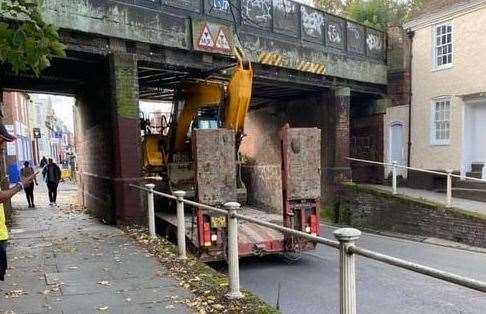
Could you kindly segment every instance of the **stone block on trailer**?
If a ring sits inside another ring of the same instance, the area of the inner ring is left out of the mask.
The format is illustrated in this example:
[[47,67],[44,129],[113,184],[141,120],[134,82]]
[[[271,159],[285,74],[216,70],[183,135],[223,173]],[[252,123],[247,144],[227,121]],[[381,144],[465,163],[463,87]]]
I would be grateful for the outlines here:
[[321,131],[317,128],[283,128],[284,135],[283,158],[287,160],[287,188],[289,200],[310,199],[316,199],[320,198],[321,192]]
[[200,129],[193,132],[193,154],[196,178],[197,201],[210,205],[220,205],[228,202],[237,200],[236,177],[235,140],[235,131],[224,129]]

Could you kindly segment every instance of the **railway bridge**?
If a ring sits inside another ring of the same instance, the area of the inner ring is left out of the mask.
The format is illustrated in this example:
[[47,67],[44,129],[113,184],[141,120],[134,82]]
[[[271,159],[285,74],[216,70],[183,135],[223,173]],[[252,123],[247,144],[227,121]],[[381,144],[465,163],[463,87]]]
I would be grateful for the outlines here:
[[278,130],[282,124],[287,122],[296,127],[315,126],[322,129],[323,199],[332,194],[334,182],[351,177],[350,164],[343,158],[350,154],[350,141],[355,151],[361,149],[380,155],[382,131],[380,121],[387,81],[386,38],[381,31],[287,0],[44,0],[43,13],[47,21],[59,27],[61,39],[67,48],[67,57],[53,59],[52,65],[39,76],[12,73],[6,68],[1,69],[0,89],[72,95],[76,97],[77,124],[76,129],[80,165],[80,193],[84,205],[109,222],[138,221],[144,216],[139,193],[130,189],[128,185],[142,180],[139,117],[139,100],[177,100],[177,84],[189,78],[227,79],[227,74],[224,69],[235,62],[232,53],[234,45],[241,47],[254,66],[253,98],[246,128],[248,135],[241,149],[249,163],[245,173],[256,202],[279,206],[278,197],[269,185],[261,184],[259,177],[279,178],[278,154],[274,148]]

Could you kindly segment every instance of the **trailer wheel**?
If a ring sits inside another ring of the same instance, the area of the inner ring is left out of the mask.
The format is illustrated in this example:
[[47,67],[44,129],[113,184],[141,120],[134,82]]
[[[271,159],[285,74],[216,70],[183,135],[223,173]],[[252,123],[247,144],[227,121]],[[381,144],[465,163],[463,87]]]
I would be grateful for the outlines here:
[[301,243],[300,239],[292,235],[289,236],[291,237],[287,239],[286,244],[286,250],[284,251],[282,255],[287,262],[292,263],[299,261],[302,257],[302,251],[303,243]]

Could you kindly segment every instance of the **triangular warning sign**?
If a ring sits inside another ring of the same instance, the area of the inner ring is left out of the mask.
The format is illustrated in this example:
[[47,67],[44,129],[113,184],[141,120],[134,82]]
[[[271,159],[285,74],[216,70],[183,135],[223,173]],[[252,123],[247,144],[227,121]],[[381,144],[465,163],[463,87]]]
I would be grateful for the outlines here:
[[222,28],[220,28],[216,41],[216,48],[223,50],[231,50],[231,49],[226,36]]
[[199,47],[208,48],[213,48],[214,46],[214,42],[212,38],[211,34],[207,25],[206,23],[201,33],[198,41],[198,45]]

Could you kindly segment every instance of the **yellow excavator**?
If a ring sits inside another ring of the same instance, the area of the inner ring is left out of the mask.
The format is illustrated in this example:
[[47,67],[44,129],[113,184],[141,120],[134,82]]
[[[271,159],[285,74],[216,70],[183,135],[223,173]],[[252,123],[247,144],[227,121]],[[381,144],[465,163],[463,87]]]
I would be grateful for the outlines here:
[[[182,189],[189,192],[189,197],[194,188],[191,149],[191,133],[192,129],[211,128],[224,128],[234,130],[236,135],[236,147],[235,158],[239,158],[238,150],[243,136],[244,122],[249,106],[251,98],[253,73],[250,62],[238,50],[234,52],[237,57],[237,62],[232,71],[231,76],[227,84],[218,81],[202,80],[185,81],[177,92],[178,97],[173,106],[170,120],[164,117],[157,135],[150,132],[145,132],[142,145],[145,176],[156,174],[161,176],[164,189],[168,191],[176,189]],[[246,200],[246,191],[241,180],[242,176],[238,175],[237,181],[239,200]],[[148,126],[145,119],[144,127]],[[182,109],[178,108],[182,104]]]
[[[247,191],[241,179],[241,163],[238,150],[243,136],[245,119],[251,99],[253,72],[249,62],[240,57],[233,69],[228,84],[207,80],[194,80],[183,82],[177,92],[170,116],[157,124],[157,134],[151,134],[150,126],[145,133],[143,145],[146,182],[156,183],[156,190],[170,193],[176,190],[186,191],[185,198],[192,198],[203,203],[219,207],[218,201],[234,200],[236,191],[237,200],[244,205],[239,212],[255,219],[276,223],[311,234],[319,234],[318,198],[302,199],[288,198],[287,189],[282,188],[283,205],[281,216],[264,209],[246,205]],[[191,251],[202,261],[218,261],[226,259],[228,243],[226,217],[198,206],[189,206],[184,214],[185,238]],[[315,243],[294,238],[247,222],[240,222],[238,229],[238,250],[240,256],[288,253],[295,259],[295,253],[315,248]],[[161,197],[156,197],[156,230],[173,242],[178,236],[175,202]],[[282,133],[282,170],[282,187],[287,186],[288,168],[288,156],[294,156],[292,160],[297,162],[297,169],[303,163],[302,169],[306,167],[306,161],[301,150],[289,152],[288,145],[290,136],[312,148],[319,147],[316,141],[315,132],[321,133],[316,129],[309,131],[314,141],[300,140],[300,133],[290,133],[288,126]],[[309,172],[320,178],[320,171],[316,168]],[[201,129],[213,129],[217,128],[232,130],[201,131]],[[236,167],[235,171],[225,169],[224,165]],[[233,149],[235,160],[229,160]],[[148,121],[144,119],[142,125],[147,127]],[[234,135],[235,141],[227,138]],[[320,165],[320,161],[309,165]],[[220,137],[213,134],[225,134]],[[213,193],[216,197],[206,195]],[[153,177],[149,173],[156,173]]]

